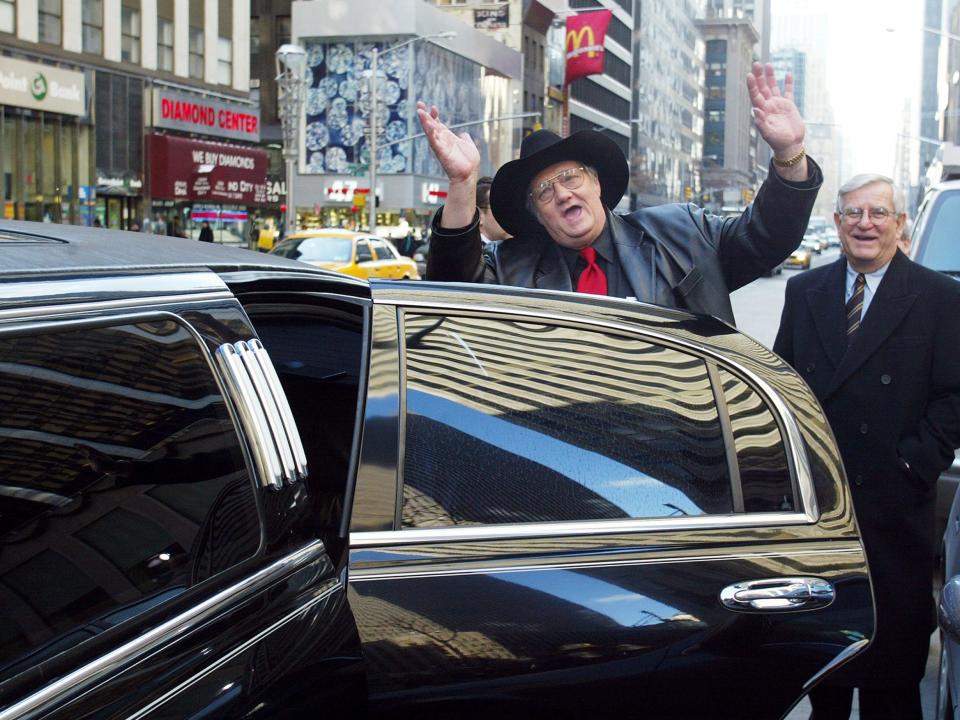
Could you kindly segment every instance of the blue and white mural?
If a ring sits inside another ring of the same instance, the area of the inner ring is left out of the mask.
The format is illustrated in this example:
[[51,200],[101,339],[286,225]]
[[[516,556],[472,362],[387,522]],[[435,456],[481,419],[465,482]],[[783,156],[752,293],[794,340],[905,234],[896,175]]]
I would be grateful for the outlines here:
[[[346,174],[363,170],[369,163],[368,125],[372,106],[369,90],[373,47],[378,47],[378,146],[377,171],[382,174],[413,173],[434,176],[443,175],[425,140],[395,142],[421,132],[415,111],[416,99],[438,106],[445,122],[452,124],[477,120],[483,117],[480,66],[428,42],[415,43],[391,53],[390,42],[306,40],[308,84],[305,102],[304,164],[306,172]],[[481,157],[488,163],[487,153],[481,140]],[[480,132],[470,132],[480,138]]]

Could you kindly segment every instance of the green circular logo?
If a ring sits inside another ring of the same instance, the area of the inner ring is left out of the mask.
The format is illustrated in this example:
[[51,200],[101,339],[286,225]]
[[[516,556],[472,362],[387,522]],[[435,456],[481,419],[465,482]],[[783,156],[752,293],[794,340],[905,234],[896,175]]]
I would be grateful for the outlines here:
[[31,92],[33,96],[37,101],[41,101],[46,97],[48,90],[47,80],[42,73],[38,73],[31,83]]

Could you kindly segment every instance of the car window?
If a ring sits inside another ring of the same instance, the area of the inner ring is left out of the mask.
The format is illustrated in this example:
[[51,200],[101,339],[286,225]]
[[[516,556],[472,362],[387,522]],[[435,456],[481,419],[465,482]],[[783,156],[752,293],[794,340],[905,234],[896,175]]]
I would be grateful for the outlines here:
[[404,315],[406,346],[406,410],[402,526],[415,527],[678,516],[733,512],[734,504],[728,457],[709,372],[703,359],[636,338],[577,328],[501,319]]
[[956,240],[956,228],[960,222],[960,192],[944,192],[936,203],[929,207],[930,216],[924,224],[925,233],[920,237],[920,242],[915,259],[922,265],[941,272],[960,273],[960,244]]
[[349,263],[352,244],[350,238],[336,237],[311,237],[302,239],[293,239],[280,245],[275,249],[274,254],[282,255],[290,258],[308,262],[326,262]]
[[358,240],[356,244],[356,263],[367,262],[374,260],[367,240]]
[[26,335],[0,334],[0,597],[4,619],[0,626],[0,681],[14,675],[20,662],[38,663],[254,555],[261,535],[254,492],[237,434],[201,345],[185,327],[172,320],[95,327],[51,329]]
[[370,240],[370,244],[373,248],[376,254],[378,260],[393,260],[398,256],[392,246],[388,242],[381,240]]
[[730,418],[730,427],[737,459],[738,470],[742,492],[743,510],[751,512],[795,511],[792,481],[781,431],[773,413],[758,393],[742,379],[719,367],[718,374],[723,390],[725,405]]

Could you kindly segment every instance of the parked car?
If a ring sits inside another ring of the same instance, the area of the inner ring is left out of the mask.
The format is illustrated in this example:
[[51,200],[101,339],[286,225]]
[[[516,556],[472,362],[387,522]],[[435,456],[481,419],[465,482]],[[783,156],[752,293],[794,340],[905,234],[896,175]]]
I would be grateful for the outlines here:
[[813,251],[805,245],[802,245],[794,250],[784,263],[784,267],[798,267],[802,269],[809,269],[811,266]]
[[[938,611],[940,631],[940,667],[939,671],[936,720],[960,720],[960,627],[960,495],[954,491],[960,478],[960,452],[957,452],[955,461],[950,469],[940,477],[938,488],[938,528],[945,528],[940,536],[942,540],[941,562],[942,570],[942,586]],[[939,517],[941,501],[948,496],[948,492],[952,492],[952,502],[943,522]]]
[[[957,632],[960,627],[958,584],[960,580],[960,554],[958,550],[960,527],[960,506],[958,502],[957,488],[960,481],[960,455],[949,470],[941,475],[937,485],[935,538],[940,540],[943,585],[940,603],[941,655],[937,718],[960,718],[958,711],[954,706],[960,698],[960,661]],[[960,180],[949,180],[935,184],[928,189],[918,210],[910,238],[910,257],[917,263],[960,279],[960,246],[955,235],[955,228],[960,215]]]
[[804,382],[776,356],[721,321],[634,302],[563,293],[474,285],[365,281],[269,255],[192,241],[61,225],[0,221],[0,595],[5,613],[0,640],[0,718],[219,718],[394,717],[623,717],[624,698],[633,698],[647,718],[782,717],[805,691],[868,644],[873,628],[872,592],[848,487],[824,413]]
[[361,278],[406,279],[419,279],[420,275],[416,264],[412,259],[402,256],[388,240],[376,236],[333,228],[304,231],[291,235],[272,250],[273,254],[307,263],[316,267],[328,269]]
[[[960,280],[960,243],[957,239],[955,229],[960,218],[960,179],[935,184],[928,189],[918,210],[910,238],[910,256],[915,262]],[[935,539],[940,540],[947,525],[947,518],[960,478],[960,469],[955,462],[953,468],[941,476],[937,489],[937,522]]]

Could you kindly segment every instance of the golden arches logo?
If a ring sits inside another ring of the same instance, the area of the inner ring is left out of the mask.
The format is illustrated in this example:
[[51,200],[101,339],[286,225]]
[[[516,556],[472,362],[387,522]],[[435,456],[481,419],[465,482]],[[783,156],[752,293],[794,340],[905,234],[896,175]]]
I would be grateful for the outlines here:
[[[602,51],[602,46],[597,46],[593,29],[590,25],[586,25],[578,30],[568,30],[566,37],[566,43],[567,59],[571,59],[586,53],[588,57],[592,58],[597,56],[600,51]],[[585,38],[588,42],[584,45]]]

